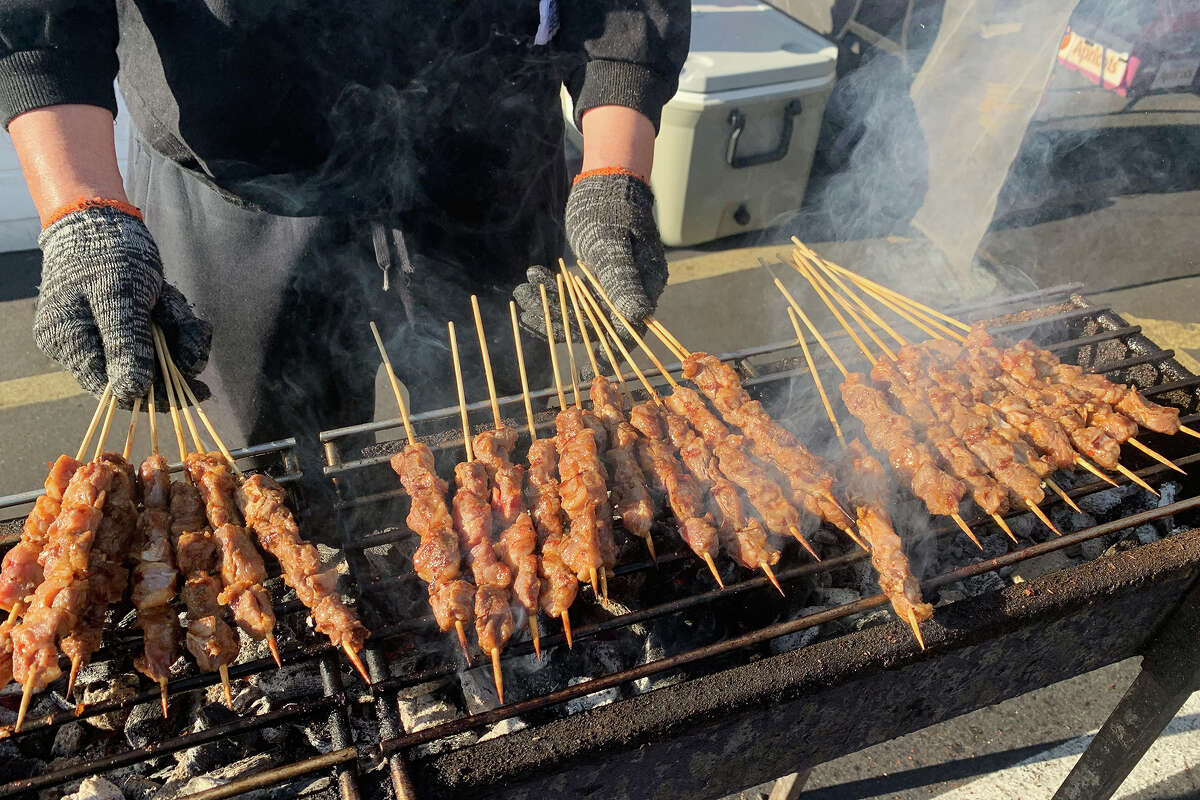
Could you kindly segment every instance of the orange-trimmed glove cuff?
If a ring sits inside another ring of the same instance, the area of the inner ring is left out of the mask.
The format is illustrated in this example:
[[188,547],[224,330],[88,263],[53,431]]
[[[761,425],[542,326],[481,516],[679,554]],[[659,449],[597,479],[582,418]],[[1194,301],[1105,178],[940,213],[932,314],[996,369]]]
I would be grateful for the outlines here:
[[42,228],[44,230],[71,213],[90,209],[111,208],[143,221],[143,216],[140,209],[126,202],[104,198],[96,197],[94,198],[81,198],[66,204],[55,210],[47,219]]

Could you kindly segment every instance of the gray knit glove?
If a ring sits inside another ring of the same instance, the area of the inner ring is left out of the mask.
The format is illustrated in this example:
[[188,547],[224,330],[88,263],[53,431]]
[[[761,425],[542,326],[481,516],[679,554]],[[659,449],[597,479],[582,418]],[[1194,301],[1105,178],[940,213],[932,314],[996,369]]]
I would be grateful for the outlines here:
[[[648,184],[628,171],[604,169],[583,173],[576,180],[567,201],[565,220],[568,241],[576,257],[591,269],[618,309],[636,326],[652,313],[667,283],[668,271],[663,245],[653,215],[653,196]],[[529,282],[517,287],[513,294],[523,311],[521,318],[526,327],[544,336],[545,330],[537,284],[546,280],[535,268],[529,271]],[[547,287],[552,303],[557,300],[552,277]],[[556,321],[556,338],[563,338]],[[616,328],[624,333],[618,322]]]
[[38,241],[43,254],[42,275],[33,329],[35,341],[43,352],[66,368],[86,391],[98,396],[109,382],[124,407],[145,393],[158,373],[150,322],[160,324],[179,370],[191,379],[205,367],[211,339],[211,325],[195,317],[182,293],[164,281],[158,250],[144,222],[130,211],[92,202],[55,220],[42,231]]

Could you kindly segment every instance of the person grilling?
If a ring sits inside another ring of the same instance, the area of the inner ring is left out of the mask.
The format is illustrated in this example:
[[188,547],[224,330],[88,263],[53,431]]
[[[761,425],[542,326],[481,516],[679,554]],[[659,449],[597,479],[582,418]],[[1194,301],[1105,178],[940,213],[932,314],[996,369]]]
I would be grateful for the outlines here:
[[[552,266],[569,243],[576,257],[591,266],[626,316],[636,322],[650,315],[667,281],[667,268],[647,183],[661,108],[674,93],[689,43],[690,3],[679,0],[465,0],[461,2],[314,2],[25,0],[0,6],[0,107],[41,221],[42,274],[33,329],[36,344],[96,396],[109,384],[126,407],[150,388],[156,370],[151,325],[160,326],[179,369],[200,389],[226,437],[246,443],[300,436],[304,472],[319,475],[316,431],[371,419],[377,358],[367,320],[379,320],[416,409],[451,405],[455,388],[442,378],[449,355],[441,334],[448,319],[464,323],[470,293],[478,293],[490,331],[504,332],[507,300],[514,295],[529,330],[545,335],[537,283],[553,288]],[[559,92],[564,82],[574,101],[574,121],[583,133],[582,172],[568,184]],[[115,159],[116,78],[136,131],[124,182]],[[515,373],[501,367],[496,378],[505,393],[518,391]]]

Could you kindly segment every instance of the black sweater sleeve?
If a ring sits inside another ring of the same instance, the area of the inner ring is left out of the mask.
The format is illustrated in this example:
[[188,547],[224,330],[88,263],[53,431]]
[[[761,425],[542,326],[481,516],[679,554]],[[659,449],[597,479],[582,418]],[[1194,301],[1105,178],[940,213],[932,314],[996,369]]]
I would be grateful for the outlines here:
[[663,105],[674,95],[678,85],[678,77],[688,53],[690,39],[691,5],[690,0],[573,0],[560,3],[560,47],[577,48],[585,54],[586,62],[572,72],[566,83],[574,101],[575,122],[578,127],[584,111],[603,105],[619,105],[635,109],[649,118],[658,130]]
[[116,101],[113,83],[117,73],[117,12],[113,0],[3,0],[0,4],[0,116],[6,129],[13,117],[30,110],[56,104],[84,104],[105,107],[116,115]]

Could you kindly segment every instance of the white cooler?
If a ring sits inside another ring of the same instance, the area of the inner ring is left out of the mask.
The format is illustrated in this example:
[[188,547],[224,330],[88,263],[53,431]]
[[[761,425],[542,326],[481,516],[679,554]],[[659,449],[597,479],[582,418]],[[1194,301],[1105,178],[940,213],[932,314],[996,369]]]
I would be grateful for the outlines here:
[[[663,109],[651,182],[656,198],[657,219],[664,243],[671,246],[689,245],[767,227],[780,217],[801,208],[825,104],[835,82],[836,45],[766,3],[726,1],[693,4],[690,54],[681,73],[678,92]],[[569,124],[569,131],[578,143],[578,132]],[[567,98],[564,111],[572,119]]]

